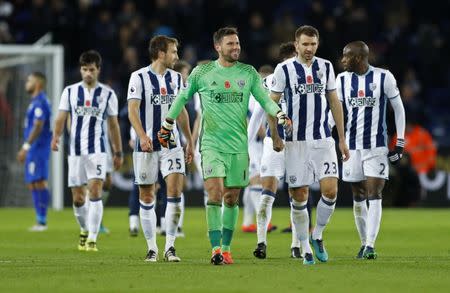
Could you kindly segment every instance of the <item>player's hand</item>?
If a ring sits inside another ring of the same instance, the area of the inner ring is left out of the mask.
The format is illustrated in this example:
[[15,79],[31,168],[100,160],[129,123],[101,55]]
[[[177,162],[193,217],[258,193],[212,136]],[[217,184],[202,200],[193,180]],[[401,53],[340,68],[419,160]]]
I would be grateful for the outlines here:
[[391,163],[391,164],[395,165],[399,162],[402,157],[405,143],[404,139],[397,139],[397,142],[394,150],[389,152],[388,155],[389,160]]
[[342,157],[341,157],[344,162],[349,160],[350,156],[349,148],[348,147],[344,139],[343,139],[339,141],[339,147]]
[[281,152],[284,148],[284,144],[282,139],[277,135],[273,138],[272,137],[273,143],[273,150],[277,152]]
[[139,138],[140,146],[143,152],[152,152],[153,150],[152,140],[146,135],[144,136]]
[[171,146],[176,146],[176,144],[174,136],[172,131],[174,126],[174,122],[173,121],[171,122],[166,119],[163,123],[160,130],[157,135],[160,143],[162,147],[168,148],[170,143]]
[[188,142],[190,143],[187,143],[185,151],[185,160],[186,164],[190,164],[193,160],[194,154],[193,149],[194,151],[194,146],[193,142]]
[[17,160],[19,163],[23,163],[25,160],[27,154],[27,150],[26,150],[23,148],[21,148],[17,154]]
[[291,136],[292,134],[292,122],[290,118],[282,111],[279,111],[277,114],[278,124],[283,126],[284,129],[287,136]]
[[114,170],[119,170],[123,163],[123,152],[121,151],[117,151],[119,152],[115,152],[113,156],[113,160]]
[[53,136],[52,139],[51,144],[51,148],[53,151],[57,151],[59,150],[58,145],[59,147],[59,137]]

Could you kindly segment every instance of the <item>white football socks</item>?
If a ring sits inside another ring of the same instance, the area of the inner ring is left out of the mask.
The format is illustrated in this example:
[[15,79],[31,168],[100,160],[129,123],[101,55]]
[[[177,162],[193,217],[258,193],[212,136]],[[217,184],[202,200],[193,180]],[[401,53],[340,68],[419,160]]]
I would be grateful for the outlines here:
[[88,214],[88,228],[89,232],[88,237],[88,241],[91,241],[96,242],[100,227],[101,221],[102,221],[103,211],[103,203],[101,199],[101,198],[94,200],[90,200]]
[[368,212],[367,203],[365,199],[361,201],[358,201],[354,200],[353,203],[353,210],[355,222],[359,236],[361,241],[361,245],[364,246],[366,245],[367,235],[367,220]]
[[254,223],[255,210],[250,198],[250,187],[248,187],[244,189],[243,200],[244,207],[243,208],[243,226],[248,226]]
[[87,199],[86,201],[82,206],[78,207],[77,208],[74,204],[73,207],[73,209],[75,217],[79,225],[82,232],[87,232],[88,230],[87,222],[88,210]]
[[[299,202],[293,199],[292,198],[291,205],[291,214],[292,222],[295,227],[296,234],[302,248],[302,253],[312,253],[309,241],[309,217],[307,209],[307,200],[305,201]],[[294,233],[294,228],[293,231]]]
[[275,194],[269,190],[263,190],[260,197],[259,205],[257,211],[257,243],[267,243],[267,235],[268,225],[270,222],[272,214],[272,209],[273,203],[275,199]]
[[170,247],[174,246],[176,235],[177,230],[181,213],[181,197],[167,197],[167,203],[165,215],[166,225],[166,234],[165,251],[167,251]]
[[130,230],[132,230],[139,229],[139,216],[137,215],[130,215],[129,218],[129,226]]
[[313,231],[312,235],[312,239],[318,240],[317,239],[323,240],[322,239],[322,234],[332,215],[334,211],[335,207],[336,198],[334,199],[330,199],[322,195],[320,200],[318,202],[316,212],[316,225]]
[[151,203],[145,203],[140,199],[140,212],[139,210],[140,216],[141,226],[148,246],[148,250],[152,250],[158,252],[156,241],[156,220],[155,205],[155,201]]
[[371,247],[374,248],[375,243],[379,230],[381,221],[382,211],[382,200],[380,199],[369,199],[369,204],[367,222],[367,241],[366,245]]

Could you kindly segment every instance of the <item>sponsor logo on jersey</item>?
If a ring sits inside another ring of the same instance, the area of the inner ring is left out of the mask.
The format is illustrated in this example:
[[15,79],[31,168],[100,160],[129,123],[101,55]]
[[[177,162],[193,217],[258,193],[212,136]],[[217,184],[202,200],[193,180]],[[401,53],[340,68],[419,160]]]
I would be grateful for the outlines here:
[[243,93],[241,92],[230,92],[220,93],[216,93],[212,91],[211,93],[211,97],[212,97],[211,101],[215,103],[239,103],[243,102]]
[[307,83],[305,84],[295,84],[294,86],[294,90],[295,94],[300,94],[302,95],[311,93],[318,94],[322,94],[324,91],[324,85],[320,83],[312,83],[312,79],[309,83],[307,77]]
[[[352,107],[375,107],[376,105],[376,98],[370,97],[361,96],[359,97],[348,97],[349,105]],[[360,94],[359,92],[358,95]]]
[[[151,101],[150,99],[151,104],[155,105],[172,104],[176,97],[177,96],[173,94],[169,94],[165,93],[167,94],[161,94],[151,95]],[[163,92],[161,88],[161,93]]]
[[93,116],[99,118],[102,116],[102,112],[99,108],[95,107],[85,106],[78,106],[76,107],[75,108],[75,114],[79,116]]

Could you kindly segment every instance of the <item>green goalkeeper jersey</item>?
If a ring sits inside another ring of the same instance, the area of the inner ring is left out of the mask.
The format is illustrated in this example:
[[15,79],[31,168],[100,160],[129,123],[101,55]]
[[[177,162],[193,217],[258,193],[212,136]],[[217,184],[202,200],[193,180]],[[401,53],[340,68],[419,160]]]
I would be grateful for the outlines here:
[[167,118],[176,119],[184,106],[197,91],[199,93],[202,112],[202,123],[200,135],[200,151],[207,150],[215,150],[224,153],[248,153],[247,136],[247,116],[250,94],[252,94],[269,115],[275,116],[280,109],[276,103],[271,100],[266,89],[262,85],[261,78],[253,66],[237,62],[232,67],[222,67],[217,60],[195,67],[189,77],[186,89],[180,92],[167,114]]

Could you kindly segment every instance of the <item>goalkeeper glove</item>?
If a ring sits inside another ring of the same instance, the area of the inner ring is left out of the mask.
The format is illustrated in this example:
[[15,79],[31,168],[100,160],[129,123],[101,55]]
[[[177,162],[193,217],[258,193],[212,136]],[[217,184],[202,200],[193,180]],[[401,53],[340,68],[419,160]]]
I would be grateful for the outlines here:
[[163,123],[160,130],[157,134],[159,142],[160,142],[161,146],[168,148],[170,143],[171,146],[176,146],[176,144],[173,133],[174,122],[173,121],[171,122],[166,119]]
[[405,143],[404,139],[399,139],[401,138],[397,139],[397,142],[394,150],[389,152],[388,155],[389,161],[394,165],[395,165],[399,162],[402,157]]
[[282,125],[285,131],[287,136],[291,136],[292,132],[292,121],[284,112],[280,111],[279,111],[276,116],[277,116],[279,126],[280,125]]

